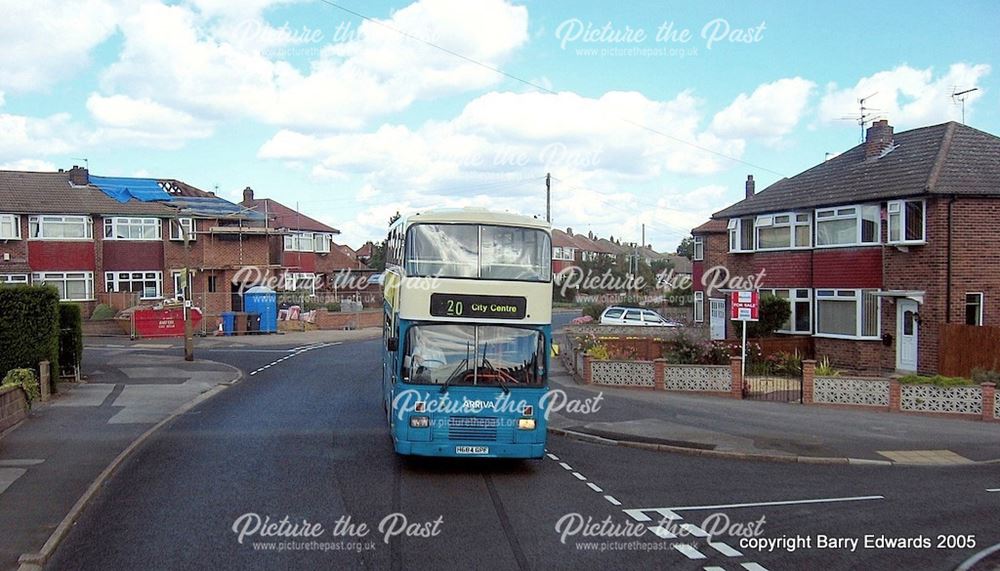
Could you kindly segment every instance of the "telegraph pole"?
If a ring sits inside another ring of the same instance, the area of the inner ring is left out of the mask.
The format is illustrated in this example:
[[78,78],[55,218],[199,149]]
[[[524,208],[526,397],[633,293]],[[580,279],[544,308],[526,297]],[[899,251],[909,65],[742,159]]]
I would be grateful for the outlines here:
[[[182,234],[185,252],[185,266],[182,278],[185,293],[184,298],[184,357],[185,361],[194,361],[193,348],[193,331],[191,319],[191,312],[192,302],[191,297],[190,238],[188,230],[178,220],[177,222]],[[191,218],[193,227],[195,218]]]
[[545,181],[546,183],[546,221],[551,223],[551,174],[547,172]]

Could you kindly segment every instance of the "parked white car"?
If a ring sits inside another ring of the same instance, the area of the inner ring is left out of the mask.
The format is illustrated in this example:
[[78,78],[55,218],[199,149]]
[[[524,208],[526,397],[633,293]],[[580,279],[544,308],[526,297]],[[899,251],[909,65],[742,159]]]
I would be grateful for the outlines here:
[[681,327],[682,324],[665,318],[653,310],[636,308],[630,308],[618,306],[609,306],[601,315],[600,320],[600,324],[625,325],[652,326],[667,327]]

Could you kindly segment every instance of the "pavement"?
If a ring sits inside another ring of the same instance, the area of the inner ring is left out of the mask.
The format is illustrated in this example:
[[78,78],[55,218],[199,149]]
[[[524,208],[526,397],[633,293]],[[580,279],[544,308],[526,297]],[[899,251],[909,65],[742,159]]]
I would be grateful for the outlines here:
[[585,414],[557,411],[550,414],[550,427],[563,435],[586,434],[605,441],[622,442],[668,451],[711,456],[749,457],[786,462],[822,462],[937,465],[956,465],[1000,460],[1000,424],[975,421],[773,402],[741,400],[658,391],[587,385],[578,382],[557,358],[550,376],[550,387],[564,390],[570,398],[591,399],[600,394],[601,409],[596,413]]
[[85,351],[83,367],[86,381],[78,384],[61,383],[59,394],[47,403],[36,403],[27,419],[0,438],[0,547],[0,569],[14,568],[20,554],[38,551],[92,483],[118,455],[152,426],[169,416],[181,406],[216,386],[240,378],[241,372],[232,366],[205,360],[189,362],[172,355],[142,354],[123,350],[103,352]]

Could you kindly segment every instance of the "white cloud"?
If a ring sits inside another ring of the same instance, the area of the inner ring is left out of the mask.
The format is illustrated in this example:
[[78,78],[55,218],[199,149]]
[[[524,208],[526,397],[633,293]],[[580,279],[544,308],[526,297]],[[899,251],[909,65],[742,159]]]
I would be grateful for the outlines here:
[[52,172],[58,170],[54,163],[37,159],[20,159],[13,161],[7,162],[0,164],[0,170],[28,171],[37,172]]
[[116,28],[123,2],[104,0],[41,0],[26,2],[12,1],[3,2],[3,16],[0,20],[0,89],[12,92],[24,92],[50,87],[85,70],[89,63],[89,55],[92,49],[110,37]]
[[[305,129],[358,128],[372,117],[401,110],[417,100],[484,88],[500,82],[500,75],[417,42],[370,22],[363,22],[346,42],[321,45],[306,74],[284,61],[269,58],[265,46],[233,40],[233,28],[219,38],[211,22],[189,7],[147,4],[122,23],[125,44],[119,59],[101,76],[104,93],[124,94],[137,99],[148,99],[197,116],[251,118],[262,122]],[[527,9],[498,0],[470,3],[459,0],[421,0],[395,12],[385,23],[419,37],[435,39],[445,47],[496,67],[527,39]]]
[[714,116],[711,125],[712,131],[723,137],[736,138],[758,138],[773,142],[790,133],[800,121],[805,111],[815,83],[800,77],[780,79],[774,82],[760,85],[749,95],[742,93],[728,106]]
[[0,114],[0,133],[4,133],[0,140],[0,160],[14,161],[41,155],[63,154],[76,148],[81,134],[71,121],[70,115],[66,113],[58,113],[44,118],[7,114]]
[[[969,88],[977,85],[982,78],[990,73],[990,65],[956,63],[951,65],[945,73],[935,76],[933,68],[919,69],[904,65],[891,70],[882,71],[861,79],[852,87],[841,88],[831,83],[820,103],[819,113],[821,120],[830,122],[859,113],[859,98],[871,96],[866,102],[867,107],[877,109],[874,113],[878,116],[886,118],[896,127],[910,128],[961,119],[961,108],[953,104],[951,96],[955,88]],[[976,101],[982,97],[983,90],[968,95],[966,102],[966,114],[973,112]]]
[[181,147],[187,139],[206,138],[214,133],[211,125],[196,119],[188,113],[172,109],[148,99],[135,99],[122,95],[105,97],[92,93],[85,104],[99,127],[92,137],[95,144],[115,142],[170,149]]

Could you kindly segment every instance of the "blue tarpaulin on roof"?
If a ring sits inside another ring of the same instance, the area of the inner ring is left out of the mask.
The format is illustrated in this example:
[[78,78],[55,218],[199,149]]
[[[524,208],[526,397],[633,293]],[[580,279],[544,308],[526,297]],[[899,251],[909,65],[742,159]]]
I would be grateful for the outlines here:
[[134,198],[142,202],[165,201],[171,201],[171,196],[164,191],[155,179],[116,177],[104,177],[90,175],[90,183],[96,186],[103,192],[120,203],[125,203]]

